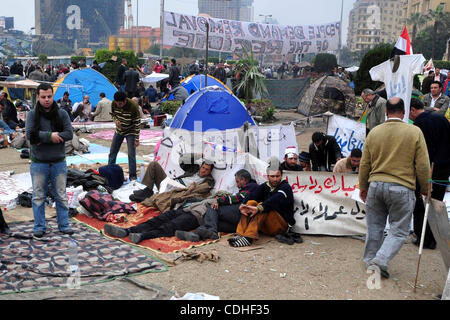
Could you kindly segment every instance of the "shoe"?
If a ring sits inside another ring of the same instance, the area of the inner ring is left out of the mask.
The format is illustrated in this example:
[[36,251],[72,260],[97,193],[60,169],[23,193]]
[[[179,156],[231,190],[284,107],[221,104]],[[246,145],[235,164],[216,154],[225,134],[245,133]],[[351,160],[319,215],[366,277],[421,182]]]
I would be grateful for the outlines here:
[[130,233],[129,236],[130,241],[136,244],[142,241],[142,234],[140,233]]
[[376,272],[380,274],[383,278],[387,279],[391,276],[390,275],[387,270],[381,267],[377,264],[373,262],[371,262],[367,268],[367,270],[371,270]]
[[180,230],[176,230],[175,233],[175,235],[178,239],[188,241],[195,242],[199,242],[200,240],[200,236],[197,234],[193,232],[184,231]]
[[283,243],[290,245],[293,245],[295,243],[294,239],[288,236],[286,235],[288,234],[279,234],[275,236],[275,239],[280,242]]
[[141,202],[150,197],[153,195],[153,191],[148,187],[145,188],[145,189],[134,191],[134,193],[129,196],[129,199],[134,202]]
[[298,233],[292,232],[288,232],[287,235],[294,240],[295,243],[303,243],[303,240],[300,234]]
[[44,236],[45,232],[46,231],[37,231],[33,232],[33,237],[38,238],[42,238]]
[[115,226],[110,224],[106,224],[104,227],[104,232],[109,235],[115,237],[123,238],[127,236],[128,235],[128,231],[126,229]]
[[70,229],[62,230],[61,229],[61,233],[68,235],[73,235],[74,233],[74,231],[73,230],[69,228]]
[[203,228],[197,228],[195,231],[196,234],[203,240],[209,239],[213,239],[214,240],[219,239],[219,237],[217,233],[207,229]]
[[253,240],[252,239],[247,237],[240,236],[234,241],[229,244],[233,247],[244,247],[249,246],[251,245]]

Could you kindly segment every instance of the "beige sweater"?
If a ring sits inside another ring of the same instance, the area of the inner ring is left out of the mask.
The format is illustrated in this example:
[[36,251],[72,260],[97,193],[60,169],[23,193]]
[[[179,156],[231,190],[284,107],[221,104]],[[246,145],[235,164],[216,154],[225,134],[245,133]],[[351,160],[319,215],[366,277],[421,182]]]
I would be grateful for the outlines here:
[[372,129],[366,139],[359,170],[359,181],[360,189],[364,191],[368,189],[370,182],[375,181],[396,183],[406,187],[412,190],[416,190],[416,175],[419,182],[422,192],[426,192],[428,188],[428,181],[431,177],[430,174],[430,165],[427,148],[423,134],[419,128],[413,125],[405,123],[399,120],[388,120],[388,121]]

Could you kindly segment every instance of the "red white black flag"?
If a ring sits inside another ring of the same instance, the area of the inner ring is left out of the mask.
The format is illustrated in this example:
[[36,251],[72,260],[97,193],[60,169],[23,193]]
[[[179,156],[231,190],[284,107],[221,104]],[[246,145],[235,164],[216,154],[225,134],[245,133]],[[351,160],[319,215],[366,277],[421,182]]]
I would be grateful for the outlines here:
[[391,54],[391,58],[392,57],[396,55],[408,55],[413,54],[413,52],[409,36],[407,31],[407,27],[405,26],[403,31],[397,41]]

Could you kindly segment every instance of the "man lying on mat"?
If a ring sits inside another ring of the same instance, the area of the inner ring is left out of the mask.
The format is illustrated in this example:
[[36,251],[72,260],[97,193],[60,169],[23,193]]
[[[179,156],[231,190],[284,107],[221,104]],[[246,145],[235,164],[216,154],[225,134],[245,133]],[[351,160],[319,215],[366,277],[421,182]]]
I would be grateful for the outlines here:
[[[214,180],[211,174],[214,167],[213,163],[207,160],[203,161],[201,167],[196,163],[199,158],[194,153],[188,153],[180,157],[179,162],[180,166],[185,172],[184,174],[174,179],[178,183],[185,187],[187,187],[194,182],[198,185],[207,181],[210,186],[214,186]],[[156,161],[152,161],[147,168],[141,184],[148,186],[145,189],[136,191],[129,197],[131,201],[137,202],[141,202],[153,195],[153,187],[155,183],[158,190],[160,190],[161,183],[167,176],[160,164]]]
[[175,236],[180,239],[195,242],[208,239],[219,239],[218,232],[234,233],[240,220],[241,214],[239,210],[239,207],[248,195],[256,189],[258,185],[247,170],[242,169],[235,172],[235,180],[239,191],[233,195],[217,196],[216,194],[216,200],[212,205],[208,207],[203,217],[203,224],[192,232],[180,230],[175,231]]

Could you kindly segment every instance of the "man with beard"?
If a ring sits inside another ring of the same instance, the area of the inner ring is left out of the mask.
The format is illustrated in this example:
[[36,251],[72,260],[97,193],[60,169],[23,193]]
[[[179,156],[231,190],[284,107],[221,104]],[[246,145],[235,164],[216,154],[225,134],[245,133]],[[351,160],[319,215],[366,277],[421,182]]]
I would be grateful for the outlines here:
[[289,147],[285,149],[285,152],[284,161],[281,165],[282,170],[297,171],[303,171],[303,167],[302,166],[298,164],[298,156],[297,151],[295,147]]
[[67,165],[65,159],[65,142],[73,139],[73,131],[70,119],[66,111],[60,109],[53,99],[53,90],[50,84],[44,83],[39,85],[37,89],[38,101],[34,109],[29,112],[26,123],[26,136],[30,143],[30,157],[31,161],[30,172],[32,179],[33,194],[32,199],[32,205],[34,220],[33,237],[42,238],[46,231],[45,211],[47,192],[49,184],[51,185],[52,193],[55,197],[58,228],[63,234],[71,235],[73,232],[70,228],[68,218],[69,209],[66,192],[67,170]]

